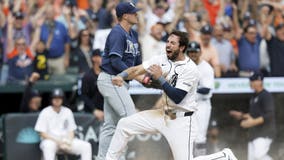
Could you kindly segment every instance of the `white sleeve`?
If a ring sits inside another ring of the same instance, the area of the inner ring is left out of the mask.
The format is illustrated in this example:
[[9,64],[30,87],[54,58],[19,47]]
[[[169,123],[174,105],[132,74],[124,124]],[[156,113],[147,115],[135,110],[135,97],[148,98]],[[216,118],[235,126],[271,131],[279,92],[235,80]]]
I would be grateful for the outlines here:
[[208,64],[205,70],[205,67],[202,71],[200,80],[199,85],[198,89],[199,88],[207,88],[214,89],[214,73],[213,68],[209,65]]
[[46,113],[44,109],[43,111],[40,112],[42,113],[40,113],[36,122],[35,129],[35,131],[40,132],[42,132],[47,133],[48,131],[48,123],[47,125],[48,120],[47,113],[46,115],[47,111]]
[[193,69],[190,71],[183,72],[183,73],[178,75],[178,77],[176,85],[176,87],[174,87],[185,91],[188,92],[190,91],[192,87],[196,87],[197,83],[197,82],[199,79],[199,74],[197,70],[198,69]]
[[68,131],[75,131],[77,127],[77,125],[76,125],[73,113],[71,110],[68,110],[69,113],[67,114],[69,115],[68,118],[69,126],[68,127]]
[[144,61],[142,64],[144,69],[147,70],[150,66],[154,64],[158,64],[159,66],[160,62],[161,58],[162,60],[162,56],[160,55],[156,55],[158,56],[154,56],[148,60]]

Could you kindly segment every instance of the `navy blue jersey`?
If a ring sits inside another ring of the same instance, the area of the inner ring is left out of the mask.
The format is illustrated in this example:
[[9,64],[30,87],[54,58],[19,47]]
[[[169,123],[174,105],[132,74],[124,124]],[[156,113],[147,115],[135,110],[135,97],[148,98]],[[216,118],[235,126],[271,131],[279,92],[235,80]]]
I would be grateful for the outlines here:
[[[102,57],[102,63],[101,67],[103,71],[107,73],[112,75],[116,75],[129,67],[135,66],[140,64],[142,63],[140,49],[138,43],[138,33],[131,29],[129,33],[127,33],[119,24],[115,26],[114,26],[107,38],[106,42],[105,47],[104,53]],[[116,67],[114,66],[119,64],[111,64],[112,60],[110,59],[114,57],[118,57],[121,59],[120,64],[121,62],[120,67]]]

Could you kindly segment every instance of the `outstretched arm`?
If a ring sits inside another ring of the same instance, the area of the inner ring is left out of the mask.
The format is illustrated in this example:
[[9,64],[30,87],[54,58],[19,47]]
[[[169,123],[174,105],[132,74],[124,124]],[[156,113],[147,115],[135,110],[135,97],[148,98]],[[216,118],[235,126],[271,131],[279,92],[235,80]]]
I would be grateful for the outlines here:
[[112,82],[114,85],[121,86],[123,85],[123,81],[126,80],[130,80],[134,79],[140,75],[144,74],[145,72],[146,74],[146,71],[143,66],[142,64],[137,66],[131,67],[125,70],[112,79]]

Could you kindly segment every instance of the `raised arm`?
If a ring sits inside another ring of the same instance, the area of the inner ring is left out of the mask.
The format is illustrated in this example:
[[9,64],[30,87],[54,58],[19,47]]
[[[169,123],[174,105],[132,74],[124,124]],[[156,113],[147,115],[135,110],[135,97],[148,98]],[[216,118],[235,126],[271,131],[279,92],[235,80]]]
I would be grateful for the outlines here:
[[186,0],[178,0],[177,2],[176,0],[176,5],[174,9],[175,16],[174,16],[173,20],[170,25],[170,32],[175,28],[178,22],[184,14],[185,7],[186,3]]

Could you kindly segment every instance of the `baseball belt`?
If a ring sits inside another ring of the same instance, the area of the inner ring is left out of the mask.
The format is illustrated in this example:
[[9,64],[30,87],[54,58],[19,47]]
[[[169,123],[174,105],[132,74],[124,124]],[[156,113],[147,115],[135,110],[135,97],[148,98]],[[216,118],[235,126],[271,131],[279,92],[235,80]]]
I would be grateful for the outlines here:
[[178,118],[178,117],[182,117],[191,116],[194,112],[191,111],[187,112],[173,112],[173,110],[165,110],[165,114],[171,118],[169,119],[173,119],[171,120]]

